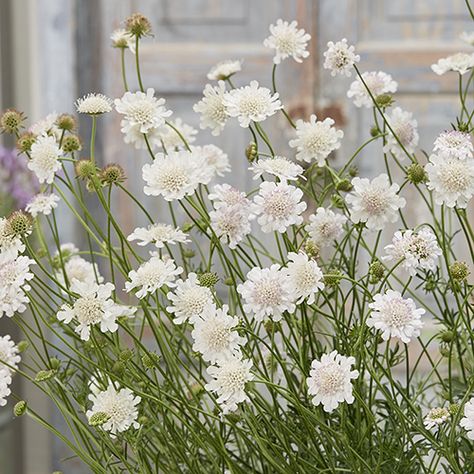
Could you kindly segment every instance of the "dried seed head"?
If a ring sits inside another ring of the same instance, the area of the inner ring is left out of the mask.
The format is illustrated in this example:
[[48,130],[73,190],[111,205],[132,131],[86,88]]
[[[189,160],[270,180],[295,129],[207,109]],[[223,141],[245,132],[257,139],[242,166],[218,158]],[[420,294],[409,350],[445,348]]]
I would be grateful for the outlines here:
[[26,153],[30,152],[32,146],[36,139],[36,136],[31,132],[24,132],[24,133],[20,135],[17,141],[16,146],[19,152],[22,153]]
[[18,132],[22,128],[24,119],[25,119],[24,114],[14,109],[8,109],[0,116],[0,127],[4,132],[14,134]]
[[84,180],[88,180],[96,174],[96,166],[91,160],[87,159],[80,159],[75,164],[75,169],[77,177]]
[[79,137],[76,135],[71,134],[63,138],[62,144],[61,146],[62,150],[66,153],[71,153],[82,150],[82,145]]
[[148,36],[151,32],[151,24],[147,17],[139,13],[134,13],[126,19],[125,24],[125,28],[130,34],[139,38],[143,36]]
[[125,181],[126,177],[125,173],[123,169],[120,165],[116,164],[109,164],[100,171],[99,176],[100,181],[104,184],[110,185],[120,183]]
[[466,263],[465,262],[455,261],[449,268],[450,274],[453,280],[459,282],[463,281],[469,276],[470,272],[468,267]]
[[77,124],[75,119],[72,115],[68,114],[61,114],[57,119],[57,125],[60,130],[68,131],[70,132],[74,130],[75,130]]
[[33,222],[32,218],[30,214],[20,210],[21,211],[14,211],[8,218],[7,222],[8,228],[10,233],[16,237],[25,236],[31,232]]

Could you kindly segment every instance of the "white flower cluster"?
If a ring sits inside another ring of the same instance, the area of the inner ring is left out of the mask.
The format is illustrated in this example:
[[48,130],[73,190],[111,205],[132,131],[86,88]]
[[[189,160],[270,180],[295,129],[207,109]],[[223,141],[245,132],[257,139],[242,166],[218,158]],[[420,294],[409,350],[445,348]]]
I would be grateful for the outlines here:
[[9,387],[12,381],[12,376],[15,370],[18,369],[18,364],[20,363],[21,359],[18,348],[11,339],[10,335],[6,335],[0,338],[0,406],[5,406],[7,402],[6,398],[10,395],[11,391]]

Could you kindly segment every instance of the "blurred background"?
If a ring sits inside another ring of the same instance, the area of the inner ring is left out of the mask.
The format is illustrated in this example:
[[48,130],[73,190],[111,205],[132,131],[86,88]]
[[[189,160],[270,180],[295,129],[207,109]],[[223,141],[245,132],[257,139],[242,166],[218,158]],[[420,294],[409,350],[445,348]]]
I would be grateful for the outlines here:
[[[158,96],[164,96],[174,115],[198,129],[199,119],[191,107],[200,99],[210,67],[222,59],[244,59],[243,71],[234,78],[237,85],[244,85],[254,78],[267,87],[271,84],[272,53],[261,45],[270,24],[279,18],[294,20],[312,36],[310,57],[301,65],[289,60],[278,68],[277,81],[279,92],[288,112],[294,119],[316,113],[319,119],[330,115],[345,132],[343,146],[332,159],[343,163],[369,135],[372,112],[355,108],[345,95],[352,78],[333,78],[322,67],[322,54],[328,41],[347,37],[361,56],[361,71],[382,70],[392,75],[399,84],[397,104],[414,114],[420,126],[420,145],[430,152],[434,138],[454,121],[458,108],[456,79],[454,75],[436,76],[429,66],[443,56],[471,49],[459,40],[459,33],[472,30],[472,23],[463,0],[282,0],[0,0],[0,108],[14,107],[25,112],[31,124],[52,112],[74,112],[73,104],[76,98],[88,92],[102,92],[111,97],[123,95],[119,51],[110,47],[110,35],[129,14],[138,11],[148,16],[153,26],[154,37],[145,39],[141,49],[142,71],[146,87],[154,87]],[[0,409],[0,474],[47,474],[59,468],[68,474],[87,473],[73,460],[60,464],[69,453],[44,431],[24,418],[13,420],[11,403]],[[115,162],[123,165],[128,177],[128,185],[143,201],[141,170],[145,155],[122,142],[118,114],[111,113],[100,119],[97,159],[102,164]],[[10,149],[15,145],[5,136],[0,136],[0,207],[5,214],[8,207],[22,207],[37,185],[24,170],[24,165]],[[221,136],[215,138],[206,132],[199,132],[198,144],[215,143],[229,155],[234,170],[227,181],[243,189],[251,188],[244,151],[251,137],[232,120]],[[265,123],[265,129],[275,143],[279,143],[278,154],[285,154],[290,135],[285,119],[280,114]],[[372,176],[383,170],[379,147],[369,148],[357,163],[361,174]],[[55,417],[46,399],[16,378],[16,390],[46,416]],[[140,224],[126,201],[119,198],[115,209],[127,233]],[[64,242],[73,240],[77,232],[69,213],[60,216]],[[0,334],[13,333],[17,340],[20,336],[7,318],[0,319]],[[422,205],[415,199],[408,199],[409,210],[415,223]],[[81,117],[79,130],[85,145],[88,141],[90,123]],[[131,87],[136,87],[133,57],[128,55],[127,70]],[[87,156],[86,144],[82,153]]]

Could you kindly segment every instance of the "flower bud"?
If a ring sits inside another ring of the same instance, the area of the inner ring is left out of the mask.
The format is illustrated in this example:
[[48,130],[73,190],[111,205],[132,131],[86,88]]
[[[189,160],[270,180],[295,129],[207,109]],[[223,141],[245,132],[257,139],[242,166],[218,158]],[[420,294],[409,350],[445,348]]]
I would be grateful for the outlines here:
[[133,350],[129,349],[124,349],[126,350],[121,351],[119,355],[119,357],[120,361],[125,362],[126,362],[133,358],[134,352],[133,354]]
[[407,175],[407,177],[410,182],[414,184],[419,184],[425,182],[427,178],[427,175],[424,169],[420,164],[416,163],[415,163],[411,165],[406,169]]
[[229,286],[233,286],[234,284],[234,279],[232,277],[228,277],[222,282],[226,285]]
[[183,253],[184,258],[186,258],[190,259],[194,257],[195,256],[195,252],[191,249],[185,249],[184,248]]
[[17,346],[18,350],[20,353],[24,352],[28,349],[29,345],[29,343],[27,340],[23,340],[19,342],[18,342]]
[[348,171],[348,173],[351,177],[355,177],[358,176],[359,172],[358,168],[355,166],[351,166]]
[[56,374],[56,370],[52,369],[48,370],[42,370],[37,373],[35,379],[35,381],[40,382],[46,381],[52,378]]
[[455,332],[454,332],[450,330],[446,330],[440,333],[440,338],[443,342],[448,343],[452,342],[455,337]]
[[460,409],[460,405],[457,403],[453,403],[449,405],[448,408],[449,413],[453,416],[456,416],[458,413]]
[[257,157],[258,153],[258,149],[256,143],[252,142],[246,147],[245,152],[246,157],[249,162],[253,162]]
[[320,248],[313,240],[309,239],[305,241],[304,248],[304,249],[309,258],[315,259],[320,256],[319,255]]
[[14,134],[19,132],[23,125],[23,122],[25,118],[23,113],[18,111],[14,109],[8,109],[0,116],[0,129],[7,133]]
[[379,282],[383,279],[385,273],[385,269],[383,265],[380,261],[376,260],[377,261],[372,262],[369,267],[369,280],[371,284],[375,284]]
[[371,137],[376,137],[380,135],[381,133],[379,128],[375,125],[371,127],[370,132]]
[[71,134],[72,135],[65,136],[62,141],[61,147],[64,152],[67,153],[71,153],[82,150],[82,145],[79,137],[75,135]]
[[451,350],[450,352],[449,346],[448,348],[445,343],[441,343],[439,346],[439,352],[442,357],[448,358],[450,355]]
[[212,272],[207,272],[199,275],[198,278],[200,285],[205,287],[212,288],[216,285],[219,280],[219,278],[216,273]]
[[27,405],[26,401],[22,400],[21,400],[14,405],[13,411],[15,416],[17,417],[21,416],[25,413],[27,409]]
[[100,171],[99,176],[100,181],[104,184],[108,185],[120,183],[125,182],[126,178],[125,172],[121,166],[117,164],[109,164]]
[[75,130],[76,126],[76,122],[75,117],[69,114],[61,114],[57,119],[56,123],[59,129],[62,130],[71,132],[71,131]]
[[339,270],[335,269],[331,269],[329,274],[324,275],[324,276],[323,280],[325,285],[331,287],[331,286],[335,287],[338,286],[342,278],[342,274]]
[[142,356],[142,362],[144,366],[148,369],[150,369],[154,368],[159,365],[160,360],[160,356],[157,354],[152,352]]
[[17,150],[21,153],[26,153],[30,152],[32,146],[36,139],[36,136],[31,132],[25,132],[21,135],[20,135],[16,143]]
[[125,367],[122,361],[116,361],[112,366],[111,371],[118,376],[122,376],[125,370]]
[[351,182],[347,179],[343,179],[337,183],[336,186],[336,190],[341,191],[347,192],[351,191],[353,187]]
[[87,159],[80,159],[75,164],[75,171],[78,178],[85,180],[89,179],[96,174],[96,166],[91,160]]
[[103,425],[105,423],[110,419],[110,415],[104,412],[95,412],[89,419],[89,425],[94,427]]
[[143,15],[139,13],[134,13],[126,19],[125,23],[125,27],[128,32],[132,35],[139,38],[149,35],[151,32],[151,24],[149,20]]
[[393,105],[394,101],[393,97],[389,94],[382,94],[378,96],[375,99],[376,104],[381,108],[385,108],[389,107]]
[[469,276],[470,272],[468,267],[466,263],[464,262],[457,261],[450,265],[449,270],[452,279],[458,282],[462,282],[463,281]]
[[60,361],[60,360],[55,357],[51,357],[49,361],[51,369],[57,370],[59,367],[61,362]]
[[181,227],[183,231],[185,233],[190,231],[194,226],[195,225],[191,222],[185,222]]
[[33,222],[32,218],[30,214],[23,211],[15,211],[8,217],[7,221],[8,229],[11,234],[17,237],[28,235],[31,231]]
[[149,418],[145,416],[140,416],[138,419],[138,423],[141,425],[145,425],[149,423]]

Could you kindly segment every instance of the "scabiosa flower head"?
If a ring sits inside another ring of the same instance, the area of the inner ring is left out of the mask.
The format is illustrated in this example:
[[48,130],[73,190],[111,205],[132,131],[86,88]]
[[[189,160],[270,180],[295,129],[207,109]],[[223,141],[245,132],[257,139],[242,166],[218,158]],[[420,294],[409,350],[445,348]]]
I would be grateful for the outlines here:
[[[100,274],[98,268],[97,263],[93,263],[89,262],[80,256],[78,255],[74,255],[69,258],[63,257],[64,271],[61,265],[61,261],[58,257],[57,259],[59,267],[55,274],[56,279],[64,286],[74,286],[77,282],[92,285],[95,283],[102,283],[104,280]],[[66,275],[67,281],[67,285],[64,274]]]
[[291,293],[296,300],[297,305],[301,303],[306,299],[308,304],[314,303],[315,298],[315,294],[324,288],[323,278],[323,274],[316,261],[309,259],[307,255],[302,252],[298,253],[290,252],[288,255],[289,262],[286,267],[282,271],[287,275],[291,289]]
[[460,426],[464,428],[467,432],[467,437],[472,440],[474,440],[474,396],[464,405],[464,416],[460,422]]
[[324,411],[330,413],[336,409],[340,403],[346,402],[351,405],[354,401],[354,397],[352,393],[352,380],[357,378],[360,373],[356,370],[351,370],[352,366],[355,362],[354,357],[349,357],[341,355],[335,350],[328,354],[323,354],[320,360],[313,360],[311,366],[310,376],[306,379],[308,387],[308,392],[312,399],[312,403],[316,406],[322,404]]
[[152,164],[145,164],[142,169],[142,175],[144,180],[147,184],[144,188],[144,193],[148,195],[157,196],[161,195],[166,201],[179,200],[194,193],[199,184],[203,181],[203,174],[206,170],[204,159],[200,154],[184,151],[172,151],[167,155],[158,153]]
[[450,416],[448,409],[440,407],[437,407],[430,410],[426,415],[424,419],[424,424],[425,428],[429,430],[433,428],[438,428],[442,424],[448,420]]
[[435,202],[439,205],[444,204],[450,208],[455,207],[465,208],[468,202],[472,197],[474,193],[474,158],[468,158],[462,159],[435,154],[431,154],[429,163],[424,167],[428,177],[427,187],[434,192],[434,196]]
[[318,207],[315,214],[314,214],[309,217],[309,222],[305,227],[311,240],[320,248],[329,245],[341,235],[343,231],[343,225],[346,223],[347,219],[344,215],[322,207]]
[[197,153],[201,155],[204,159],[207,166],[212,177],[217,176],[223,177],[225,173],[230,171],[231,169],[229,161],[228,156],[223,150],[212,144],[201,146],[193,146],[192,151]]
[[58,205],[59,200],[60,200],[58,196],[54,194],[48,194],[40,193],[33,197],[33,198],[27,205],[25,209],[28,212],[34,217],[35,217],[39,214],[49,215]]
[[211,382],[205,385],[207,391],[214,392],[218,395],[217,402],[221,407],[224,414],[237,410],[237,404],[241,403],[245,401],[249,401],[249,398],[245,391],[245,385],[255,378],[251,372],[252,364],[251,360],[243,360],[237,357],[233,357],[228,359],[219,361],[218,365],[207,367],[207,373],[214,378]]
[[282,319],[282,314],[286,311],[292,313],[295,308],[294,302],[295,298],[288,278],[285,272],[281,270],[279,264],[275,264],[268,268],[260,269],[262,268],[255,267],[248,272],[244,283],[238,285],[237,290],[242,296],[244,303],[243,307],[245,312],[254,313],[256,321],[262,321],[269,315],[274,321],[278,321]]
[[198,131],[193,127],[183,122],[179,117],[174,120],[169,122],[174,128],[173,128],[166,124],[160,127],[158,131],[160,142],[160,146],[164,146],[167,151],[186,148],[180,135],[176,132],[175,127],[177,129],[188,144],[195,142]]
[[7,402],[6,399],[11,393],[11,391],[9,387],[12,381],[11,375],[10,371],[5,368],[0,368],[0,406],[5,406]]
[[220,206],[215,210],[210,212],[211,226],[215,233],[221,240],[229,245],[229,248],[234,249],[242,241],[245,236],[249,234],[251,230],[251,226],[250,222],[251,216],[246,208],[238,204],[228,206]]
[[230,358],[235,355],[240,357],[240,346],[245,343],[245,339],[240,336],[234,328],[239,324],[238,317],[228,315],[228,308],[225,304],[222,308],[216,308],[215,304],[211,304],[206,306],[201,314],[193,320],[194,325],[194,329],[191,334],[194,341],[193,350],[201,353],[204,360],[213,364]]
[[92,404],[92,408],[85,413],[89,421],[96,413],[105,413],[108,417],[106,422],[101,425],[102,429],[114,435],[127,430],[132,427],[139,428],[139,423],[137,422],[138,414],[138,406],[141,400],[140,396],[134,396],[133,392],[127,388],[116,389],[112,382],[109,382],[108,387],[104,391],[94,390],[88,397]]
[[19,131],[23,126],[23,121],[26,119],[23,113],[14,109],[7,109],[1,114],[0,119],[0,129],[8,133],[13,134]]
[[356,177],[352,179],[353,191],[346,196],[346,201],[350,207],[351,220],[355,223],[361,222],[365,222],[369,230],[382,230],[387,222],[396,222],[398,218],[398,210],[404,207],[406,203],[405,199],[397,195],[399,188],[398,184],[390,184],[387,174],[382,174],[372,180]]
[[31,146],[30,159],[27,166],[36,176],[40,183],[52,184],[55,173],[61,168],[61,164],[59,158],[61,155],[61,151],[54,137],[43,135],[38,137],[34,144]]
[[175,292],[169,292],[167,296],[171,303],[171,305],[167,307],[167,311],[175,315],[174,323],[181,324],[189,320],[193,322],[196,318],[202,314],[206,306],[213,303],[213,297],[210,289],[200,285],[198,277],[195,273],[189,273],[188,278],[177,282]]
[[171,115],[172,111],[167,110],[164,105],[166,101],[162,98],[158,99],[154,96],[155,92],[153,88],[148,88],[146,93],[139,91],[133,93],[128,91],[119,99],[115,99],[114,103],[117,112],[125,116],[122,122],[122,132],[126,134],[132,129],[136,129],[139,133],[146,134],[152,130],[164,125],[165,119]]
[[255,196],[252,207],[252,212],[258,216],[257,221],[261,226],[264,233],[275,231],[282,233],[285,232],[288,227],[294,224],[298,225],[303,222],[302,212],[306,210],[307,204],[301,200],[303,195],[303,191],[283,181],[279,183],[269,182],[262,182],[260,186],[259,194]]
[[215,209],[219,209],[221,207],[238,205],[245,209],[249,209],[250,205],[250,201],[247,199],[246,194],[242,192],[228,184],[224,184],[220,185],[214,185],[212,192],[207,196],[213,203]]
[[384,247],[387,255],[381,259],[388,261],[398,261],[402,260],[402,265],[413,277],[418,269],[433,270],[436,268],[436,262],[438,258],[442,253],[437,241],[437,238],[429,228],[425,227],[418,231],[408,230],[403,233],[398,230],[395,234],[391,244]]
[[119,29],[114,30],[110,38],[112,42],[112,47],[123,49],[128,48],[134,55],[136,46],[135,42],[135,38],[127,30],[122,28],[117,28]]
[[16,312],[20,313],[25,312],[28,299],[25,293],[31,289],[28,283],[34,276],[30,271],[30,267],[35,261],[25,256],[19,256],[17,257],[5,254],[0,254],[0,318],[4,314],[8,317],[12,317]]
[[228,118],[227,112],[224,103],[225,85],[224,81],[219,81],[217,86],[206,85],[203,94],[203,98],[193,106],[193,110],[200,115],[200,128],[203,129],[209,128],[213,136],[217,136],[220,134],[224,127]]
[[245,128],[249,126],[251,121],[256,122],[260,122],[273,115],[279,110],[284,108],[280,101],[278,92],[273,94],[268,88],[260,87],[258,81],[251,81],[250,85],[242,87],[238,89],[234,89],[225,93],[223,100],[228,115],[232,117],[237,117],[240,125]]
[[226,60],[218,63],[213,67],[211,69],[207,75],[208,80],[224,80],[229,78],[237,72],[241,71],[242,61],[238,60]]
[[18,367],[19,362],[20,363],[21,359],[18,348],[12,340],[10,335],[6,335],[0,338],[0,371],[5,369],[11,372]]
[[141,289],[135,293],[138,299],[144,298],[148,293],[152,294],[165,285],[170,288],[176,286],[175,279],[183,271],[182,267],[177,267],[173,259],[169,258],[164,259],[159,256],[156,252],[152,252],[150,259],[142,264],[136,271],[132,270],[128,275],[129,280],[125,284],[125,291],[129,292],[137,287]]
[[378,293],[374,297],[374,302],[368,305],[373,310],[366,322],[367,326],[382,330],[382,339],[396,338],[400,339],[403,343],[409,343],[412,338],[417,338],[423,325],[421,317],[425,312],[423,308],[417,309],[412,299],[404,299],[398,291],[388,290],[385,294]]
[[456,130],[452,130],[441,133],[434,142],[434,152],[444,156],[445,155],[461,159],[473,157],[474,148],[472,142],[470,134]]
[[117,304],[111,298],[114,287],[113,283],[100,284],[79,282],[76,280],[72,287],[73,291],[78,293],[79,297],[75,300],[72,306],[68,304],[63,305],[57,315],[58,320],[69,324],[73,319],[78,323],[74,331],[80,335],[82,340],[88,341],[90,337],[91,326],[99,325],[102,332],[114,332],[119,328],[116,319],[121,316],[133,316],[134,310],[128,307]]
[[97,93],[89,93],[81,98],[77,99],[75,103],[76,109],[78,113],[82,113],[92,115],[98,115],[110,112],[112,109],[113,100],[103,94]]
[[366,84],[374,98],[383,94],[395,93],[397,91],[398,83],[393,80],[391,75],[381,71],[375,71],[371,72],[366,72],[362,73],[362,77],[365,83],[365,85],[359,77],[352,83],[348,92],[347,91],[347,96],[352,99],[356,107],[364,107],[369,108],[373,107],[373,102],[371,97],[366,88]]
[[274,26],[273,24],[269,27],[271,35],[263,41],[264,46],[275,50],[275,55],[272,61],[276,64],[280,64],[281,61],[292,56],[295,61],[301,63],[303,59],[308,57],[309,53],[306,49],[308,41],[312,38],[302,29],[297,29],[297,22],[293,21],[290,23],[279,18]]
[[254,174],[254,179],[257,179],[264,174],[269,174],[276,177],[282,181],[291,181],[298,180],[298,178],[302,176],[304,169],[299,165],[282,156],[277,156],[270,158],[260,159],[254,162],[249,168]]
[[412,113],[404,111],[399,107],[395,107],[387,117],[388,122],[396,135],[400,143],[397,140],[390,130],[387,130],[388,133],[386,145],[384,147],[384,152],[388,153],[389,152],[393,153],[398,159],[403,160],[406,156],[405,152],[399,144],[401,143],[407,152],[412,154],[415,150],[419,140],[419,136],[417,128],[417,121],[412,118],[413,117]]
[[25,250],[25,246],[22,241],[20,237],[14,233],[11,227],[10,223],[8,219],[0,216],[0,257],[6,258],[10,258],[14,259],[17,255]]
[[330,70],[332,76],[336,76],[337,73],[348,77],[351,76],[351,69],[354,64],[355,63],[360,61],[360,56],[356,54],[354,46],[349,46],[345,38],[335,43],[331,41],[327,43],[328,48],[324,53],[325,60],[323,66],[326,69]]
[[39,120],[33,124],[29,127],[29,132],[30,132],[37,136],[45,135],[49,135],[54,137],[59,140],[61,133],[57,125],[58,115],[56,112],[52,112],[45,117]]
[[438,62],[432,65],[431,68],[437,75],[442,75],[449,71],[457,72],[462,75],[464,74],[474,66],[474,54],[460,52],[450,56],[443,58],[439,59]]
[[187,235],[177,227],[176,228],[168,224],[158,223],[149,225],[147,228],[139,227],[134,230],[127,238],[128,241],[138,240],[138,245],[143,246],[153,243],[158,248],[163,248],[167,244],[188,243]]
[[335,129],[333,126],[335,122],[332,118],[327,118],[322,121],[317,121],[317,116],[312,114],[308,123],[301,120],[296,120],[296,138],[289,142],[290,147],[297,149],[296,158],[297,160],[309,163],[316,161],[319,167],[324,166],[325,160],[332,152],[340,147],[340,142],[344,135],[343,131]]

